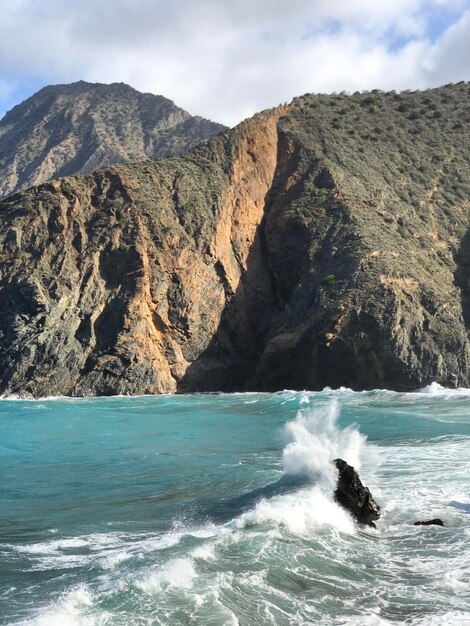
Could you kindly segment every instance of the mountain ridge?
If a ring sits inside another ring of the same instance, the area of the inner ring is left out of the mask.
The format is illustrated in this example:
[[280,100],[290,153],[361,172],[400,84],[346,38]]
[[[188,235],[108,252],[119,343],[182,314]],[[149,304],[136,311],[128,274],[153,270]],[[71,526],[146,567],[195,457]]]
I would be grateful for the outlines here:
[[11,109],[0,121],[0,198],[24,188],[66,175],[91,172],[95,169],[118,162],[129,162],[175,155],[182,153],[227,128],[198,116],[192,116],[165,97],[141,92],[123,83],[100,84],[79,81],[74,83],[46,86],[29,98]]

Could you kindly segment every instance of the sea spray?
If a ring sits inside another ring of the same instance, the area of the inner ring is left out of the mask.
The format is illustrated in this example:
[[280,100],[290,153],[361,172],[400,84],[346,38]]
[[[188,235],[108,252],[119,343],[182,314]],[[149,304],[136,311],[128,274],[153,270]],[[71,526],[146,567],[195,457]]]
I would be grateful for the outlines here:
[[197,575],[191,558],[178,558],[169,561],[162,567],[159,570],[148,572],[144,578],[136,582],[137,587],[146,592],[152,592],[157,591],[163,587],[190,588],[194,579]]
[[94,615],[89,614],[93,606],[93,597],[86,585],[80,584],[74,588],[67,591],[57,600],[41,611],[37,617],[20,623],[16,626],[99,626],[105,623],[103,614],[99,622]]
[[230,527],[240,529],[256,525],[260,525],[269,528],[283,527],[288,528],[291,533],[301,536],[309,535],[317,526],[326,526],[333,530],[349,533],[354,532],[354,522],[347,512],[334,502],[331,496],[327,495],[318,485],[307,488],[302,488],[292,493],[261,500],[252,510],[248,511],[229,523]]
[[342,458],[359,470],[361,465],[361,459],[366,442],[366,437],[360,433],[354,425],[349,426],[342,430],[338,427],[339,407],[337,400],[332,400],[326,406],[301,409],[294,420],[285,425],[286,434],[293,440],[284,447],[282,461],[285,474],[291,475],[304,476],[324,487],[326,492],[332,492],[336,486],[337,472],[332,463],[335,458]]
[[[293,533],[304,534],[316,526],[327,525],[337,530],[350,533],[355,529],[350,516],[332,499],[337,481],[337,471],[332,461],[338,457],[343,458],[356,467],[360,467],[362,454],[366,444],[366,437],[360,433],[354,425],[341,430],[337,424],[339,413],[339,406],[337,400],[332,400],[326,405],[299,409],[295,419],[285,425],[286,434],[292,440],[284,447],[282,461],[285,476],[293,476],[308,480],[308,484],[289,493],[262,500],[251,510],[244,513],[229,524],[236,529],[251,525],[267,523],[287,526]],[[304,394],[301,398],[301,404],[306,404]]]

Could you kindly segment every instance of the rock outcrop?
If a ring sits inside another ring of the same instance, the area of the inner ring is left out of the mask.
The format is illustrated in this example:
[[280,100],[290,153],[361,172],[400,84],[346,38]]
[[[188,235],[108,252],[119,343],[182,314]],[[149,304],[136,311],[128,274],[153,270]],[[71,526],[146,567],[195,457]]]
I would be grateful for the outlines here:
[[424,526],[435,525],[443,527],[444,526],[444,522],[439,518],[434,518],[434,519],[423,521],[418,521],[414,522],[415,527],[416,526]]
[[44,394],[128,394],[204,390],[266,390],[335,387],[412,389],[434,382],[453,387],[470,385],[470,278],[470,175],[468,130],[470,85],[462,84],[423,92],[300,97],[291,104],[258,115],[181,157],[130,165],[116,165],[86,176],[62,178],[7,198],[0,205],[0,393]]
[[334,496],[337,502],[351,514],[358,522],[375,528],[375,521],[379,519],[380,515],[380,507],[375,501],[369,489],[362,484],[358,472],[350,465],[342,459],[336,459],[334,463],[338,472],[338,481]]
[[73,84],[48,86],[8,112],[0,122],[0,199],[22,189],[62,176],[80,173],[88,173],[100,167],[118,163],[125,163],[181,154],[225,129],[222,125],[191,115],[166,98],[147,93],[141,93],[125,84],[92,84],[81,81]]

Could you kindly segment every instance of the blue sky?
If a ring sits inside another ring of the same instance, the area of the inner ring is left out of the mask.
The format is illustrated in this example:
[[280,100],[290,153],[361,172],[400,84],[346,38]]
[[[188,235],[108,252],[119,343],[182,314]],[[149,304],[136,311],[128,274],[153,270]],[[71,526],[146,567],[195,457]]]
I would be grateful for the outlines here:
[[126,82],[140,90],[165,95],[187,110],[231,125],[261,109],[277,105],[305,92],[421,88],[470,79],[470,0],[265,0],[75,0],[0,0],[0,115],[45,85],[83,79],[95,82]]

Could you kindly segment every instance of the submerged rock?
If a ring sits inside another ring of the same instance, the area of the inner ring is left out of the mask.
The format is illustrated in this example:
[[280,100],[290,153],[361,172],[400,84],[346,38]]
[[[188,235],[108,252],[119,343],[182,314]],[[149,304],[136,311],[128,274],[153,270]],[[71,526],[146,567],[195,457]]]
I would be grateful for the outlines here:
[[358,472],[350,465],[343,460],[338,458],[333,461],[339,473],[337,487],[334,495],[337,502],[343,507],[349,511],[358,522],[376,528],[374,521],[380,518],[380,507],[375,501],[369,489],[362,484]]
[[414,522],[414,525],[419,526],[424,526],[433,525],[444,526],[444,522],[439,518],[429,520],[425,521],[418,521]]

